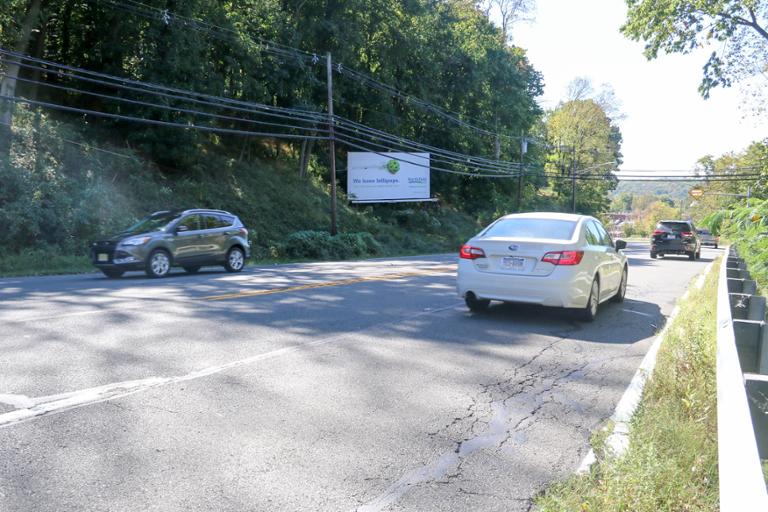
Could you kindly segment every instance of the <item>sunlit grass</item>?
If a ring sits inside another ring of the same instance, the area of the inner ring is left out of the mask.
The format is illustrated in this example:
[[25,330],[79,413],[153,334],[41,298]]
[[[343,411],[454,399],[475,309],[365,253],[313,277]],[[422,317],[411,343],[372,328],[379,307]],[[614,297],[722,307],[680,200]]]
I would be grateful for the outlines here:
[[718,264],[716,264],[699,290],[692,286],[689,297],[682,303],[680,312],[668,330],[658,356],[655,370],[645,389],[642,403],[632,422],[629,449],[623,458],[603,457],[605,436],[596,435],[591,439],[599,459],[588,474],[573,477],[552,487],[537,500],[538,511],[631,511],[635,512],[678,511],[718,511],[717,441],[715,360],[716,354],[716,308]]

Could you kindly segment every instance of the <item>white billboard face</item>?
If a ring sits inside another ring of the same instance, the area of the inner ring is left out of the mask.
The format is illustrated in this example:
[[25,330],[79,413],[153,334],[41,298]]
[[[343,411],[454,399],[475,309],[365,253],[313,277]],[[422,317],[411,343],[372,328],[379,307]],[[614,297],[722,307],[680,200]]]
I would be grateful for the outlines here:
[[348,155],[348,168],[347,189],[350,200],[354,202],[399,201],[409,201],[430,200],[430,153],[413,153],[391,152],[387,153],[351,152]]

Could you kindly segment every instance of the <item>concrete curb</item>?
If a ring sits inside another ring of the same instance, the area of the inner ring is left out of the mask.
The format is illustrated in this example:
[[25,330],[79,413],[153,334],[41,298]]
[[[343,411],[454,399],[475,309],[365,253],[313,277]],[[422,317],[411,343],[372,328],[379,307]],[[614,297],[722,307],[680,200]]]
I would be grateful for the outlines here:
[[[629,424],[641,401],[644,387],[648,379],[652,375],[658,352],[668,329],[679,312],[679,305],[676,305],[667,320],[664,327],[654,340],[617,405],[616,409],[610,419],[614,426],[606,441],[607,445],[615,456],[620,457],[625,453],[629,445]],[[594,452],[591,448],[575,472],[581,474],[586,473],[597,460]],[[694,283],[697,289],[701,288],[707,275],[712,271],[714,261],[707,266]],[[689,290],[685,291],[679,302],[685,300],[689,294]]]

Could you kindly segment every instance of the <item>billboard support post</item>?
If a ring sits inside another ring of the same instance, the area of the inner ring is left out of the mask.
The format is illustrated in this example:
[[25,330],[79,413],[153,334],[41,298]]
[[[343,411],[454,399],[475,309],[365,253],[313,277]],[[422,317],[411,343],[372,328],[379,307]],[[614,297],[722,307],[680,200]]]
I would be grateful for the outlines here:
[[337,190],[336,177],[335,144],[333,112],[333,96],[332,61],[331,53],[327,51],[327,80],[328,98],[327,102],[328,118],[329,140],[330,175],[330,216],[331,220],[330,233],[334,237],[337,233]]

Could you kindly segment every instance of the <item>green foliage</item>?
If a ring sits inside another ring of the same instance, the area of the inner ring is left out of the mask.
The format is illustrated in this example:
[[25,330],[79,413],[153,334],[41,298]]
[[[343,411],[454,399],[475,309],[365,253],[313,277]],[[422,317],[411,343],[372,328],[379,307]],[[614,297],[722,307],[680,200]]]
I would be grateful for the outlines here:
[[[668,330],[659,353],[652,378],[647,381],[641,405],[631,424],[629,450],[620,458],[601,456],[588,474],[575,476],[550,488],[537,502],[537,510],[544,512],[566,511],[597,512],[631,511],[636,512],[676,511],[681,510],[718,511],[717,431],[716,404],[716,294],[718,270],[715,265],[701,290],[692,289],[688,299],[681,304],[681,310]],[[595,436],[593,440],[595,454],[607,454],[601,437]]]
[[[312,65],[292,53],[276,54],[258,42],[264,38],[322,56],[330,50],[335,61],[431,102],[461,118],[487,128],[513,134],[528,133],[542,113],[535,99],[542,91],[542,79],[520,48],[506,46],[500,32],[474,3],[455,0],[440,3],[426,0],[353,0],[342,2],[311,0],[218,2],[213,0],[150,0],[147,5],[173,13],[166,24],[160,15],[144,17],[135,9],[92,0],[49,0],[43,3],[44,13],[28,50],[34,55],[97,71],[200,92],[278,106],[323,111],[326,103],[324,60]],[[366,87],[344,73],[335,74],[336,114],[395,134],[453,150],[491,157],[495,154],[494,137],[451,122],[433,112],[416,108],[411,100]],[[263,158],[274,159],[275,146],[190,130],[130,125],[114,121],[98,120],[98,125],[110,128],[104,139],[126,141],[169,174],[183,175],[200,170],[201,158],[211,152],[231,158],[253,151]],[[201,122],[201,118],[179,111],[164,111],[20,83],[18,93],[92,109],[182,123]],[[432,179],[433,192],[475,214],[485,206],[482,198],[495,191],[510,196],[515,190],[516,180],[474,180],[438,173]],[[18,38],[18,23],[31,1],[12,0],[0,16],[0,37],[7,34],[8,41]],[[519,141],[504,136],[500,149],[504,159],[519,159]],[[212,31],[179,16],[203,20],[224,29]],[[233,129],[233,123],[204,119],[206,123]],[[320,153],[316,162],[325,168],[326,154]],[[290,152],[297,152],[300,142],[286,145]],[[22,70],[22,78],[35,78],[30,70]],[[55,80],[49,75],[41,75],[42,81]],[[317,173],[327,183],[327,174]]]
[[626,0],[629,8],[627,21],[621,30],[628,38],[645,41],[645,56],[650,59],[657,58],[659,51],[686,54],[704,46],[713,45],[715,49],[703,69],[703,77],[699,90],[703,97],[708,97],[712,88],[729,86],[734,82],[764,71],[765,62],[768,55],[768,24],[768,2],[761,0]]
[[[44,252],[75,256],[86,255],[88,241],[121,230],[149,212],[171,208],[207,207],[224,209],[238,214],[249,229],[254,256],[258,259],[367,257],[374,255],[453,251],[480,227],[473,218],[446,205],[426,208],[380,205],[355,208],[348,206],[342,194],[339,201],[339,226],[343,233],[318,250],[295,248],[296,232],[317,232],[327,228],[329,199],[326,185],[314,179],[302,180],[288,167],[296,165],[293,159],[267,162],[259,159],[238,161],[209,153],[202,162],[202,168],[181,176],[174,172],[166,174],[131,151],[111,146],[96,147],[80,132],[42,116],[35,129],[34,117],[22,111],[17,116],[12,159],[0,162],[0,245],[5,253],[0,255],[5,272],[21,272],[24,259],[40,265],[36,271],[57,272],[64,268],[60,265],[49,268],[40,258],[21,257],[44,247]],[[81,264],[70,267],[80,271]]]
[[[610,171],[616,170],[621,160],[620,148],[621,134],[603,109],[594,99],[568,101],[560,105],[548,116],[547,123],[548,140],[556,149],[548,155],[546,169],[552,173],[558,173],[564,176],[570,175],[573,170],[588,169],[592,172],[605,172],[605,179],[589,180],[576,179],[576,209],[577,213],[596,215],[608,210],[609,204],[608,193],[616,187],[617,180]],[[552,179],[552,189],[558,196],[561,210],[571,211],[571,199],[572,181],[567,179]]]
[[382,252],[382,247],[373,237],[370,233],[346,233],[333,236],[324,231],[299,231],[288,236],[284,245],[285,256],[292,259],[346,259],[358,257],[368,257],[377,255]]

